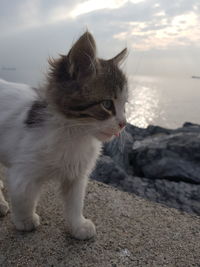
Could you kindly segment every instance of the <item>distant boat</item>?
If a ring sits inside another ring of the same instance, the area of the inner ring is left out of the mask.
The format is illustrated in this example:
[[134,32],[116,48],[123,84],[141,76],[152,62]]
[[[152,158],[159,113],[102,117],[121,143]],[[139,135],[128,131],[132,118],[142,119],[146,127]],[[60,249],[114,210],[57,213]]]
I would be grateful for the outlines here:
[[190,78],[196,79],[200,79],[200,76],[193,76]]
[[2,69],[2,71],[16,71],[16,68],[14,67],[7,67],[3,66]]

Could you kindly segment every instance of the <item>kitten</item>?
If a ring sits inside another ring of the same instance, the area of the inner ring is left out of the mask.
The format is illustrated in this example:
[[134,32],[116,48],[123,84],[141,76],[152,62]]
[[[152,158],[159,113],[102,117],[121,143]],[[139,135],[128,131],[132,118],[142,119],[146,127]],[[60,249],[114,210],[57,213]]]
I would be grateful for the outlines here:
[[[125,76],[118,66],[126,56],[126,49],[110,60],[97,59],[95,40],[89,32],[85,32],[72,47],[68,53],[55,60],[50,60],[50,68],[46,84],[43,89],[44,97],[39,96],[38,92],[26,85],[10,83],[0,80],[0,160],[8,169],[8,189],[11,200],[13,221],[17,229],[23,231],[30,231],[39,226],[40,221],[36,211],[36,207],[42,185],[53,177],[60,183],[60,189],[64,203],[64,211],[67,228],[76,239],[87,239],[93,237],[96,233],[94,224],[82,214],[84,198],[88,177],[95,165],[95,161],[100,153],[102,142],[110,140],[114,135],[118,136],[120,132],[125,126],[126,122],[125,115],[125,103],[127,99],[127,82]],[[4,184],[0,183],[0,214],[5,215],[8,211],[8,204],[5,200],[1,190]]]

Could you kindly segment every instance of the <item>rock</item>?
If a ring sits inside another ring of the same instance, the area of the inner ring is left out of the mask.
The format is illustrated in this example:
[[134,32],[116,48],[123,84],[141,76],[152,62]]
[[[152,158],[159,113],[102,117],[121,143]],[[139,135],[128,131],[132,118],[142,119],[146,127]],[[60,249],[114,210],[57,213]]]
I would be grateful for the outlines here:
[[129,124],[126,129],[126,134],[117,140],[117,138],[110,142],[105,144],[103,154],[112,158],[115,163],[117,164],[129,174],[153,179],[168,179],[176,181],[184,181],[190,183],[200,183],[200,126],[192,123],[185,123],[183,127],[173,130],[163,128],[156,126],[150,126],[146,129],[142,129]]
[[177,182],[171,181],[164,179],[151,179],[138,177],[128,176],[132,178],[130,181],[131,185],[129,188],[137,195],[146,199],[157,202],[162,203],[170,207],[176,208],[182,211],[195,214],[200,215],[200,185],[193,184],[182,182]]
[[120,185],[120,181],[124,181],[126,179],[127,175],[125,171],[119,166],[115,163],[111,157],[107,156],[101,156],[97,162],[96,168],[92,175],[92,178],[98,181],[105,182],[103,183],[110,184],[116,186]]
[[94,179],[116,186],[122,190],[134,193],[142,197],[158,202],[162,202],[169,206],[200,215],[200,129],[200,125],[194,124],[188,122],[178,129],[167,129],[157,126],[150,126],[144,129],[128,124],[126,128],[126,132],[119,138],[114,139],[110,142],[105,144],[102,157],[101,157],[93,174]]
[[144,140],[135,142],[133,145],[133,149],[130,155],[130,164],[133,164],[134,173],[136,172],[135,168],[139,169],[141,175],[148,178],[155,179],[160,179],[164,178],[176,181],[185,181],[189,183],[196,183],[200,184],[200,140],[200,133],[188,133],[177,133],[168,135],[154,136],[146,138]]

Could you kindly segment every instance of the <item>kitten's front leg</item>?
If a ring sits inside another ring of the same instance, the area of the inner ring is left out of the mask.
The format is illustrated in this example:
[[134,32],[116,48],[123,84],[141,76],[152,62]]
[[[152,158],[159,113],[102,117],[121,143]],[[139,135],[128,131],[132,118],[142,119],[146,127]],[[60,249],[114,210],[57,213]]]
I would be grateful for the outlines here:
[[87,183],[87,178],[80,178],[71,182],[67,181],[67,180],[63,182],[62,187],[62,193],[64,201],[65,209],[65,213],[68,230],[69,230],[73,237],[83,240],[85,239],[89,239],[95,236],[96,234],[95,226],[91,220],[84,218],[83,213],[82,215],[84,201],[85,191]]
[[25,172],[26,166],[19,168],[14,168],[9,171],[9,190],[11,201],[12,211],[12,215],[13,221],[17,229],[21,231],[31,231],[38,227],[40,223],[40,217],[35,212],[37,201],[38,196],[40,191],[41,184],[35,181],[34,177],[28,176],[29,175]]
[[0,179],[0,217],[3,216],[5,216],[8,212],[9,211],[9,207],[8,203],[5,199],[2,191],[4,187],[3,184],[3,183]]

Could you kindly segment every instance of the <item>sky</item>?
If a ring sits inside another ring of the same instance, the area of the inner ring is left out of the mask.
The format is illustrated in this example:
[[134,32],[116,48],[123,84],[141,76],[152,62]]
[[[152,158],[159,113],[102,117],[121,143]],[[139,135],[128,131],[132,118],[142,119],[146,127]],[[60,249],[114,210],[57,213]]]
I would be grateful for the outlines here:
[[96,40],[99,56],[108,59],[112,57],[119,52],[126,46],[129,50],[129,55],[124,67],[128,75],[132,76],[137,75],[173,77],[189,77],[193,75],[200,75],[200,0],[178,0],[174,1],[164,0],[63,0],[14,0],[10,1],[4,0],[0,0],[0,77],[11,81],[28,83],[35,86],[43,81],[48,68],[47,61],[48,57],[56,57],[60,54],[66,54],[77,38],[87,29],[92,32]]

